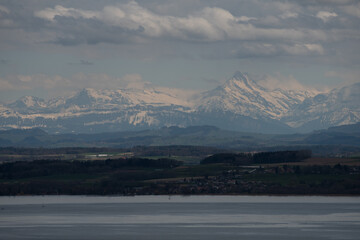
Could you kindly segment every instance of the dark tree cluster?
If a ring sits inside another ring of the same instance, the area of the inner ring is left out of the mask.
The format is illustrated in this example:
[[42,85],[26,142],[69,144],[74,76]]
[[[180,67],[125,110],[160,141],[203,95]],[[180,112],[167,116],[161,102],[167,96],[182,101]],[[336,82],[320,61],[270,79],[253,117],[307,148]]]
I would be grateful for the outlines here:
[[230,153],[223,153],[215,154],[206,158],[201,161],[201,164],[225,163],[236,165],[243,165],[255,163],[265,164],[274,163],[278,163],[297,162],[311,157],[311,150],[298,150],[296,151],[286,151],[266,152],[262,152],[253,154],[247,153],[236,153],[238,154]]
[[171,159],[160,159],[131,158],[127,159],[110,159],[103,161],[71,161],[49,160],[41,160],[29,162],[27,161],[0,164],[0,179],[12,179],[27,178],[45,176],[65,174],[94,174],[98,173],[111,172],[117,169],[128,168],[173,168],[181,165],[183,162]]
[[219,153],[225,150],[219,149],[213,147],[197,146],[176,145],[173,145],[169,146],[139,146],[131,148],[131,152],[133,152],[137,155],[150,156],[166,156],[170,155],[181,156],[205,156],[209,154]]
[[248,164],[252,163],[252,155],[247,153],[240,153],[236,154],[232,153],[218,153],[220,154],[215,154],[211,156],[207,157],[201,161],[201,164],[206,164],[223,163],[227,163],[237,165],[241,165]]
[[296,151],[287,151],[267,152],[262,152],[254,154],[252,158],[254,163],[268,164],[269,163],[279,163],[296,162],[304,160],[310,158],[312,154],[310,150],[298,150]]

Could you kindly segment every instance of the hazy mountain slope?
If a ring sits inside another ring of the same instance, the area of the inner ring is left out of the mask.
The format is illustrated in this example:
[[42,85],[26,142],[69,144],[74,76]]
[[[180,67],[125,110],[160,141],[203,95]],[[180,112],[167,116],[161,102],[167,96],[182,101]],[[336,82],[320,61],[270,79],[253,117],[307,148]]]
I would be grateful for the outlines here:
[[7,105],[7,107],[22,114],[29,114],[33,113],[42,112],[42,109],[46,108],[46,101],[40,98],[29,96],[25,96],[12,103]]
[[286,133],[293,132],[292,128],[281,122],[280,121],[264,117],[265,118],[257,118],[257,119],[246,116],[229,111],[212,111],[206,112],[202,111],[198,111],[190,115],[196,119],[192,121],[197,125],[209,125],[216,126],[223,129],[234,131],[240,131],[262,133]]
[[312,149],[319,154],[327,155],[328,153],[335,154],[341,154],[349,152],[356,152],[360,151],[360,145],[359,124],[355,125],[347,125],[335,130],[331,128],[326,130],[318,131],[306,134],[289,134],[285,135],[271,134],[260,134],[223,130],[215,127],[207,126],[197,126],[185,128],[173,127],[167,127],[151,130],[119,132],[112,132],[96,134],[48,134],[38,129],[0,131],[0,147],[46,147],[50,148],[59,147],[108,147],[119,148],[139,146],[158,146],[181,145],[208,146],[245,151],[257,151],[287,149]]
[[355,83],[355,84],[337,89],[335,89],[328,93],[320,94],[312,98],[308,98],[302,103],[296,106],[290,111],[281,120],[291,126],[300,128],[299,130],[307,131],[315,129],[324,129],[333,126],[344,125],[359,122],[360,120],[360,83]]

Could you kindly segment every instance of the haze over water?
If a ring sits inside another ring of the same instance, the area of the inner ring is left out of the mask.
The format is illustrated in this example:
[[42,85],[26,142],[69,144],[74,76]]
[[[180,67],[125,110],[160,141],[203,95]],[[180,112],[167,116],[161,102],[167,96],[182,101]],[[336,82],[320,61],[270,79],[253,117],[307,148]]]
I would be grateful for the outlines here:
[[257,196],[253,197],[243,196],[193,196],[189,197],[175,196],[100,197],[70,196],[46,196],[42,197],[0,197],[0,239],[290,239],[358,239],[360,232],[360,202],[358,197],[275,197]]

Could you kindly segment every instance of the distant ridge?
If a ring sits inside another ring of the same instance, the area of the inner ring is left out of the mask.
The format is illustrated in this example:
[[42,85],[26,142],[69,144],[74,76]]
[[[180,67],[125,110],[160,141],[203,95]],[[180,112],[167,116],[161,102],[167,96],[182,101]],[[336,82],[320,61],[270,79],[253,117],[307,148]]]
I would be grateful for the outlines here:
[[360,138],[359,129],[360,123],[349,125],[313,132],[306,134],[264,134],[223,130],[219,128],[211,126],[193,126],[184,128],[173,126],[150,130],[118,132],[111,132],[92,134],[48,134],[39,129],[27,130],[10,130],[0,131],[0,147],[37,147],[50,148],[73,147],[86,147],[127,148],[132,148],[138,146],[202,146],[245,151],[259,151],[309,149],[318,154],[329,155],[333,155],[347,153],[356,153],[360,152]]

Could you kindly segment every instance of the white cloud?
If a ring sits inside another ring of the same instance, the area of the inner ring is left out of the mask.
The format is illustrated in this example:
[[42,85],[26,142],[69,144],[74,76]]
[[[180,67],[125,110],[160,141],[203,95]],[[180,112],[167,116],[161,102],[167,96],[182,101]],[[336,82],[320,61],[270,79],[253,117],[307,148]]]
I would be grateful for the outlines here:
[[10,10],[7,7],[0,5],[0,27],[4,27],[6,28],[10,27],[10,28],[14,26],[15,25],[13,21],[5,16],[10,14]]
[[346,13],[353,16],[358,17],[360,18],[360,3],[357,3],[359,4],[345,6],[342,8]]
[[8,14],[10,13],[9,9],[4,6],[0,5],[0,15],[1,17],[1,12]]
[[72,82],[68,79],[64,78],[60,76],[49,76],[42,74],[37,74],[35,75],[14,75],[5,77],[0,79],[0,87],[1,91],[12,90],[27,90],[40,88],[45,89],[51,89],[59,87],[63,87],[67,86],[72,87]]
[[265,8],[272,8],[282,12],[292,12],[301,10],[301,7],[296,3],[292,3],[288,1],[259,1],[261,2],[257,4],[264,5]]
[[333,71],[329,71],[325,72],[325,77],[337,78],[342,80],[343,81],[342,86],[345,85],[352,83],[360,82],[360,77],[359,79],[360,74],[360,70],[355,70],[357,71],[349,71],[343,72]]
[[316,15],[316,17],[320,19],[324,22],[328,22],[330,19],[339,16],[336,13],[332,12],[323,11],[319,11]]
[[51,95],[61,95],[72,92],[76,90],[84,88],[107,89],[139,88],[143,89],[146,86],[152,85],[148,82],[143,81],[141,75],[137,74],[128,74],[121,77],[115,77],[104,74],[90,74],[78,73],[68,78],[66,78],[59,75],[50,76],[45,74],[25,75],[14,75],[0,78],[0,92],[3,92],[11,90],[17,91],[42,89],[47,91]]
[[248,22],[252,20],[257,20],[257,18],[253,17],[242,16],[238,18],[237,17],[238,21],[243,22]]
[[294,44],[296,45],[287,46],[289,45],[284,45],[283,48],[286,52],[292,55],[298,55],[315,54],[320,54],[320,55],[324,53],[324,50],[322,46],[318,44]]
[[298,13],[288,11],[280,15],[280,18],[284,19],[293,18],[298,18]]
[[356,0],[302,0],[301,2],[305,3],[314,4],[322,5],[325,4],[336,4],[341,5],[351,3],[355,1],[358,1]]
[[0,92],[1,91],[16,90],[14,89],[19,90],[21,89],[15,87],[8,79],[0,78],[0,90],[1,88]]
[[110,90],[127,89],[138,89],[143,90],[148,89],[152,89],[156,91],[166,92],[173,96],[176,96],[180,99],[189,99],[199,92],[200,90],[163,87],[155,85],[149,82],[143,80],[141,74],[127,74],[121,77],[116,77],[105,74],[90,74],[78,73],[68,78],[57,75],[52,76],[43,74],[29,75],[16,75],[8,76],[4,78],[0,78],[0,94],[10,92],[27,94],[28,95],[34,95],[34,93],[41,91],[44,97],[52,98],[60,96],[69,96],[84,88],[89,88],[101,90],[112,89]]
[[35,16],[51,21],[55,21],[56,16],[68,17],[79,18],[90,18],[99,17],[97,13],[97,12],[92,11],[88,11],[71,8],[66,8],[60,5],[57,5],[53,8],[47,8],[43,10],[35,12]]
[[292,56],[320,55],[324,54],[324,48],[319,44],[314,44],[310,43],[306,44],[293,44],[291,45],[287,44],[265,43],[243,43],[240,50],[232,52],[239,58],[258,57],[269,57],[285,55],[290,56],[294,55]]
[[279,73],[275,73],[274,75],[267,75],[261,79],[257,81],[259,85],[271,90],[279,89],[294,90],[298,90],[296,91],[303,90],[301,91],[309,90],[314,91],[314,89],[310,87],[304,85],[299,82],[293,75],[285,76]]
[[[180,40],[197,41],[247,40],[267,39],[284,40],[326,39],[325,33],[319,30],[313,30],[286,28],[259,28],[248,22],[256,18],[244,16],[239,17],[235,16],[225,9],[214,7],[207,7],[186,17],[179,17],[164,15],[159,15],[144,8],[133,1],[129,3],[116,6],[106,6],[100,11],[89,11],[80,9],[66,8],[58,5],[54,8],[47,8],[43,10],[35,12],[35,16],[52,22],[54,26],[62,23],[57,21],[57,17],[70,18],[80,20],[96,20],[108,26],[118,27],[122,30],[120,38],[129,35],[140,36],[144,38],[172,38]],[[80,34],[76,35],[76,31],[69,31],[62,33],[65,35],[71,33],[74,35],[69,38],[73,43],[86,42],[83,38],[87,34]],[[297,17],[296,13],[289,11],[284,13],[283,18]],[[278,3],[281,9],[288,10],[291,5]],[[93,34],[92,25],[82,28],[82,33],[87,30]],[[112,36],[112,42],[117,40]],[[76,38],[81,39],[76,42]],[[70,28],[73,26],[65,26]]]

